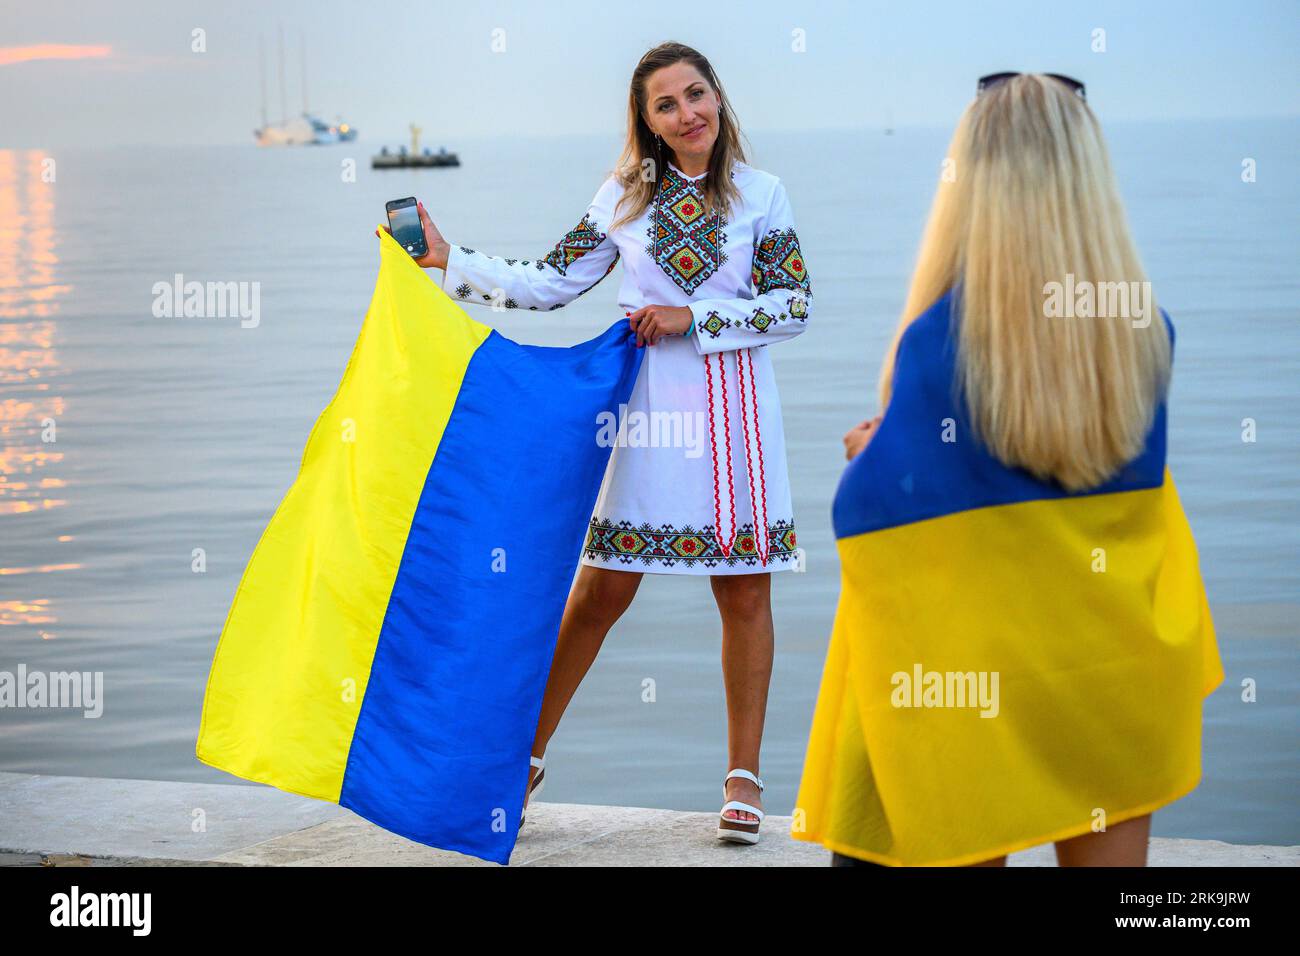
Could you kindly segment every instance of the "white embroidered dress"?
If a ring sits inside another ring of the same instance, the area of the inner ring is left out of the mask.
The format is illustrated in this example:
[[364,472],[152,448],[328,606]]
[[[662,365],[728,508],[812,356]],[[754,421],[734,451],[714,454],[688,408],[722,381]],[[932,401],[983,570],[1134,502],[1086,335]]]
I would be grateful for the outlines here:
[[695,320],[691,335],[667,335],[646,350],[628,405],[607,428],[613,449],[580,559],[584,564],[631,571],[714,575],[794,569],[798,557],[779,398],[767,345],[793,337],[805,330],[813,297],[784,186],[778,178],[737,161],[731,175],[743,198],[728,216],[704,212],[701,188],[705,174],[692,178],[668,163],[652,204],[638,217],[609,232],[623,188],[612,175],[600,187],[583,218],[544,258],[535,261],[498,258],[452,244],[442,288],[459,302],[541,310],[560,308],[600,282],[621,258],[624,267],[618,300],[624,313],[652,304],[689,307]]

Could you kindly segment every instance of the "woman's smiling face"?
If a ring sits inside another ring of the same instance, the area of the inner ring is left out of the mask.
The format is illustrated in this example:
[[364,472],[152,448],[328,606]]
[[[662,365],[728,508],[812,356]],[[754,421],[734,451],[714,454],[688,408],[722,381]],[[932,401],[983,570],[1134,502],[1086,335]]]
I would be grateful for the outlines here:
[[652,132],[658,133],[677,158],[679,166],[685,163],[695,166],[706,166],[718,135],[720,98],[700,72],[686,60],[656,70],[648,79],[646,85],[646,121]]

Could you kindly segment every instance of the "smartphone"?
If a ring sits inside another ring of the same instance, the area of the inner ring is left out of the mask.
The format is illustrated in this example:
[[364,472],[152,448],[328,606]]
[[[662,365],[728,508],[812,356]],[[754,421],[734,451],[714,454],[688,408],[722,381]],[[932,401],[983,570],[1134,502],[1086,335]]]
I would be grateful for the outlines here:
[[386,202],[386,208],[391,233],[396,242],[414,258],[418,259],[428,254],[429,251],[420,219],[415,196]]

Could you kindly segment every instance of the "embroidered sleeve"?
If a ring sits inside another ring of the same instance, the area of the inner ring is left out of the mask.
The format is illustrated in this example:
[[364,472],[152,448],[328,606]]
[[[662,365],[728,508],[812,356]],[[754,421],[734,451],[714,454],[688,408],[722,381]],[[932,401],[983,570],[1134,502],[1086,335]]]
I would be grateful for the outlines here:
[[617,185],[611,176],[600,188],[580,221],[560,239],[552,250],[536,260],[494,257],[467,247],[452,244],[442,285],[443,290],[455,301],[496,307],[547,310],[560,308],[592,288],[612,271],[619,258],[617,247],[605,230],[605,224],[611,221]]
[[696,349],[702,354],[759,346],[791,338],[804,330],[811,313],[812,295],[810,280],[795,228],[790,204],[783,184],[778,180],[774,188],[769,209],[759,227],[759,235],[754,247],[751,277],[753,296],[741,298],[701,300],[689,305],[694,321]]

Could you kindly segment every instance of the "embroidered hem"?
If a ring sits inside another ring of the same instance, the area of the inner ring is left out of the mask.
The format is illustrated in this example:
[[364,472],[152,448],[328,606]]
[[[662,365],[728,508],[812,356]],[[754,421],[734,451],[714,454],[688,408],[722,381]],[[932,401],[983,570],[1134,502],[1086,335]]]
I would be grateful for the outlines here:
[[[730,555],[723,555],[713,526],[707,525],[697,530],[689,525],[678,528],[667,524],[656,527],[644,523],[638,527],[627,521],[600,520],[592,517],[584,547],[586,559],[650,566],[673,567],[680,564],[689,567],[736,567],[741,565],[761,568],[753,525],[745,524],[738,529]],[[772,567],[778,560],[784,565],[796,560],[798,548],[794,523],[779,520],[769,526],[768,538],[769,546],[767,566]]]

